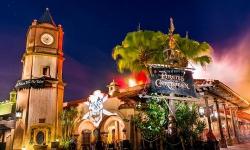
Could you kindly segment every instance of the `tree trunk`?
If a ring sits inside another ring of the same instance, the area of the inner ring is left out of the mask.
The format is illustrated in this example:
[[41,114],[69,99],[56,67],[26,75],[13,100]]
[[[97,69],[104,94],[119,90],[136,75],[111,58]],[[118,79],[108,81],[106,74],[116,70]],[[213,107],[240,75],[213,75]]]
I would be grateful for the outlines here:
[[185,150],[185,145],[183,139],[183,137],[180,137],[182,146],[182,149]]

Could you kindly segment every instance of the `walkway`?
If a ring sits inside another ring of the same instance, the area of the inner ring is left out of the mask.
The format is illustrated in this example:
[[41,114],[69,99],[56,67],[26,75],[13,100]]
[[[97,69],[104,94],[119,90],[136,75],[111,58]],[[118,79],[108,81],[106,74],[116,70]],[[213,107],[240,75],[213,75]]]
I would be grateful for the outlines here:
[[222,148],[219,150],[250,150],[250,143],[246,143],[244,144],[239,144],[232,146],[228,146],[228,148]]

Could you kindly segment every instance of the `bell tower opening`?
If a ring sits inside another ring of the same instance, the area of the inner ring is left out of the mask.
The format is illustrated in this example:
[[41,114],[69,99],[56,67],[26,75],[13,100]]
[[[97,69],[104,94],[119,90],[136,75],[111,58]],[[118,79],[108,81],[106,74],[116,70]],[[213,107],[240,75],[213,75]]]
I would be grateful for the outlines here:
[[42,68],[42,72],[43,76],[45,76],[49,77],[50,75],[50,68],[51,67],[47,66]]

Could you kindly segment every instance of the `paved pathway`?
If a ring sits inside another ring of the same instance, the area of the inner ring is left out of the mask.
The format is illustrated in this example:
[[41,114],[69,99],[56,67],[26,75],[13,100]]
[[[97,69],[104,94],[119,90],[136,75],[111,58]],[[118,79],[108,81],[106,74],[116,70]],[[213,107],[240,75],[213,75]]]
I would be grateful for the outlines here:
[[239,144],[232,146],[228,146],[228,148],[222,148],[219,150],[250,150],[250,143],[245,143],[247,144]]

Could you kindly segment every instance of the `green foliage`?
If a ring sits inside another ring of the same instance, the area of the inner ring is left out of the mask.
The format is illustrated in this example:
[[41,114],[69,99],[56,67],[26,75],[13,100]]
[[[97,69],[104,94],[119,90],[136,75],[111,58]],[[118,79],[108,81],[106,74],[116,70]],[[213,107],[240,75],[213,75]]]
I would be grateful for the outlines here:
[[180,133],[179,132],[180,136],[184,139],[184,142],[191,142],[192,139],[193,141],[198,139],[199,134],[201,134],[203,130],[204,130],[206,125],[204,121],[202,121],[199,119],[199,115],[197,107],[197,105],[193,104],[191,106],[186,103],[178,103],[176,107],[178,108],[176,111],[176,119],[178,128]]
[[71,138],[73,130],[76,124],[79,122],[81,115],[75,107],[71,107],[68,109],[63,110],[63,111],[60,116],[61,126],[62,124],[62,129],[63,141],[66,141],[63,143],[67,143],[67,141]]
[[[145,30],[146,31],[141,31],[129,32],[124,39],[121,44],[114,47],[112,57],[117,63],[119,73],[124,71],[128,70],[132,72],[137,72],[142,70],[146,70],[145,65],[148,64],[165,64],[164,59],[163,50],[167,48],[169,42],[169,38],[168,34],[165,34],[159,31],[158,32]],[[208,43],[204,42],[200,43],[197,41],[182,37],[178,34],[174,34],[174,38],[176,49],[180,50],[182,53],[188,60],[203,66],[211,62],[211,58],[210,55],[212,47]]]
[[187,59],[203,66],[210,63],[211,62],[211,58],[210,55],[212,49],[210,45],[208,43],[204,42],[200,42],[186,38],[184,38],[177,34],[174,35],[174,36],[176,43],[177,49],[179,49],[184,55]]
[[166,123],[167,122],[166,117],[168,114],[168,108],[165,102],[161,101],[159,102],[155,99],[150,99],[148,103],[142,106],[142,107],[138,109],[139,113],[135,118],[134,120],[136,125],[141,131],[144,137],[144,138],[149,139],[155,138],[157,136],[162,134],[162,130],[163,130]]
[[145,64],[150,63],[159,63],[159,62],[163,63],[164,58],[163,57],[162,52],[166,45],[167,36],[160,32],[149,31],[145,30],[147,31],[143,31],[129,32],[126,36],[121,45],[117,45],[113,50],[113,54],[112,55],[113,59],[117,61],[118,71],[122,72],[126,70],[134,71],[138,71],[145,70]]
[[70,147],[70,143],[71,143],[70,139],[64,139],[61,141],[60,148],[63,149],[68,150]]
[[[168,123],[168,119],[167,117],[169,112],[168,107],[165,100],[163,100],[159,101],[155,99],[150,99],[148,102],[143,104],[142,107],[138,108],[139,113],[135,118],[134,120],[136,125],[141,131],[145,139],[152,139],[158,136],[159,136],[163,135],[165,128],[166,127]],[[205,122],[200,120],[198,112],[197,105],[193,104],[192,105],[185,103],[177,103],[176,108],[177,108],[176,112],[176,116],[177,128],[179,132],[178,134],[182,137],[185,143],[189,143],[194,141],[198,139],[199,135],[202,133],[206,126]]]

